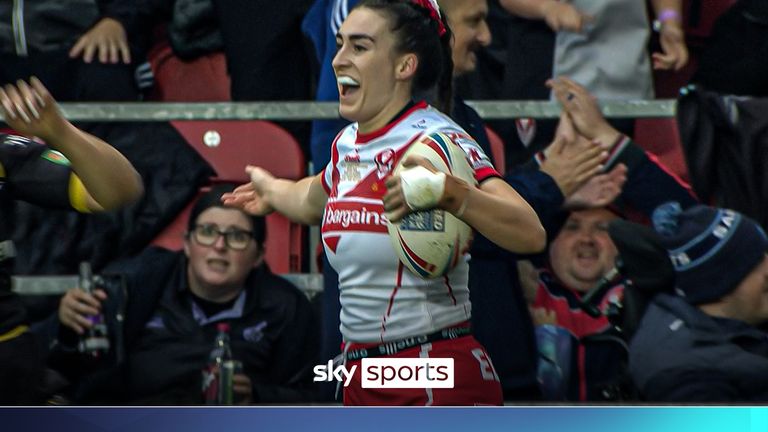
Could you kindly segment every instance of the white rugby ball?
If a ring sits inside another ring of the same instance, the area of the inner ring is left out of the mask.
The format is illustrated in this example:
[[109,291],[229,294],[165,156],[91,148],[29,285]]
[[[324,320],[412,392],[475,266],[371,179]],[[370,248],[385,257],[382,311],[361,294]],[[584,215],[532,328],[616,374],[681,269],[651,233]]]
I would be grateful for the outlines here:
[[[402,264],[414,274],[424,279],[441,277],[455,267],[469,247],[472,239],[472,228],[445,210],[439,209],[411,213],[397,223],[388,222],[388,232],[395,252]],[[440,171],[460,178],[473,185],[477,184],[474,173],[467,160],[466,153],[446,135],[441,133],[433,133],[412,144],[403,154],[392,174],[397,174],[404,169],[402,162],[412,155],[422,156],[428,160]]]

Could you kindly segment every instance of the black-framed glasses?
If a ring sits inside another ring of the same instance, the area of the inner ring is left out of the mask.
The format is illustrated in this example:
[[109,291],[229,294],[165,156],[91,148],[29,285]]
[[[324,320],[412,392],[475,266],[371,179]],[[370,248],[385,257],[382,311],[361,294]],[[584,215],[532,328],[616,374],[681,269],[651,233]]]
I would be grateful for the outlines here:
[[225,231],[221,231],[217,225],[213,224],[199,224],[194,227],[193,235],[198,244],[205,246],[213,246],[219,237],[223,235],[226,246],[231,249],[240,251],[246,249],[252,240],[254,240],[254,233],[251,231],[236,229],[229,229]]

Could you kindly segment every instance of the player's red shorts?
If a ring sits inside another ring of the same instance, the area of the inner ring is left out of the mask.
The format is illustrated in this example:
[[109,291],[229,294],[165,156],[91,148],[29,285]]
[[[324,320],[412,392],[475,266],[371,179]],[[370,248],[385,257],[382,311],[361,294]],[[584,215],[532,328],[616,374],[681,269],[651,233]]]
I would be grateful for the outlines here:
[[[498,376],[485,350],[473,336],[469,335],[454,339],[437,341],[416,346],[385,357],[392,358],[454,358],[454,388],[425,389],[421,388],[387,389],[361,388],[361,360],[347,361],[347,368],[358,365],[348,387],[344,388],[343,399],[344,405],[359,405],[420,406],[443,405],[453,406],[462,405],[501,405],[503,401],[502,392]],[[377,344],[360,344],[350,343],[347,350],[373,347]]]

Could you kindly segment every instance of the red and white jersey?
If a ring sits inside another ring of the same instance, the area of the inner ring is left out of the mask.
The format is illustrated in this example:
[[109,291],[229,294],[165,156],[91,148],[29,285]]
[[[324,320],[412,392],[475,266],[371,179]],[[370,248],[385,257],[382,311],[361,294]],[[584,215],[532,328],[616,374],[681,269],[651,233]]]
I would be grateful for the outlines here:
[[331,160],[323,171],[323,185],[329,195],[322,223],[322,239],[330,263],[338,271],[341,308],[341,331],[346,341],[364,343],[391,341],[432,332],[470,318],[471,312],[468,287],[468,265],[466,256],[445,278],[423,279],[413,274],[400,263],[390,242],[382,199],[385,192],[385,180],[408,147],[422,137],[439,132],[447,135],[466,152],[478,182],[498,174],[487,157],[473,139],[447,116],[421,102],[413,106],[384,128],[369,134],[358,133],[357,124],[351,124],[339,133],[332,147]]

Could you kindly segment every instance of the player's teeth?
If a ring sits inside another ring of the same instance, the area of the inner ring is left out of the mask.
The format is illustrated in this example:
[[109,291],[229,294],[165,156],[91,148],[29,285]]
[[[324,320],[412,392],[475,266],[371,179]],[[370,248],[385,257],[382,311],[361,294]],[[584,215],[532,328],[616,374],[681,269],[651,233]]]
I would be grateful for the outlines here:
[[340,76],[342,77],[338,77],[337,81],[339,85],[348,86],[358,86],[360,85],[357,81],[350,77],[346,76]]

